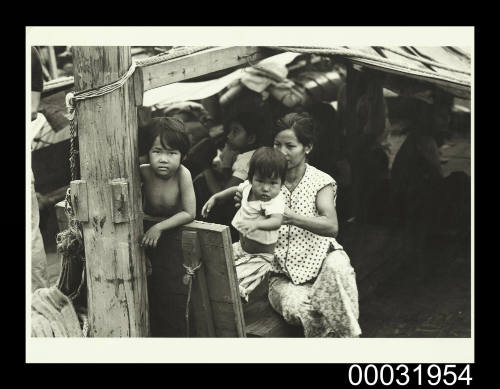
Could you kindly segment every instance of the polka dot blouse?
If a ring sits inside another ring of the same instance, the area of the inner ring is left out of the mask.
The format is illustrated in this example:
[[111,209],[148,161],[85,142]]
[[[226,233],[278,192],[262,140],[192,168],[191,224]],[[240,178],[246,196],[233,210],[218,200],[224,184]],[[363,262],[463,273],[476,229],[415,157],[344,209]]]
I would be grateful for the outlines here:
[[[322,264],[332,245],[334,249],[343,249],[334,238],[320,236],[301,228],[290,225],[282,225],[279,230],[279,236],[275,251],[275,260],[273,264],[273,271],[286,274],[294,284],[302,284],[316,277],[321,269]],[[318,191],[328,185],[333,185],[334,191],[334,206],[336,199],[336,182],[331,176],[306,163],[306,170],[301,180],[292,193],[283,184],[281,191],[285,199],[285,203],[292,212],[306,216],[319,216],[316,206],[316,198]]]

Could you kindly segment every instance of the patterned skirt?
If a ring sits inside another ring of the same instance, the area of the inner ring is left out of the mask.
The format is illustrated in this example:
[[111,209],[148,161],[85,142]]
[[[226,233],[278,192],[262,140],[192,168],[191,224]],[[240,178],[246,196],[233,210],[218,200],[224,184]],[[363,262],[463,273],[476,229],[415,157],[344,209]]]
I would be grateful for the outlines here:
[[291,280],[284,275],[272,273],[269,283],[269,300],[272,307],[290,324],[303,327],[305,337],[359,337],[361,331],[358,321],[359,315],[358,294],[354,270],[350,264],[350,260],[344,250],[335,250],[328,254],[316,279],[310,282],[298,285],[293,284]]

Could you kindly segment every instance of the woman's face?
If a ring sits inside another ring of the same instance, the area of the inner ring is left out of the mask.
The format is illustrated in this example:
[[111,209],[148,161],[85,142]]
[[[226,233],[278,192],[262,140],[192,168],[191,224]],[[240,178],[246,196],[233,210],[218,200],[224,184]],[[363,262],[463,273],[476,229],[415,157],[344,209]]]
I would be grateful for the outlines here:
[[280,151],[284,154],[288,162],[288,170],[295,167],[299,166],[304,163],[305,163],[306,155],[311,151],[312,147],[310,146],[304,146],[298,139],[292,129],[283,130],[276,135],[274,141],[274,147]]

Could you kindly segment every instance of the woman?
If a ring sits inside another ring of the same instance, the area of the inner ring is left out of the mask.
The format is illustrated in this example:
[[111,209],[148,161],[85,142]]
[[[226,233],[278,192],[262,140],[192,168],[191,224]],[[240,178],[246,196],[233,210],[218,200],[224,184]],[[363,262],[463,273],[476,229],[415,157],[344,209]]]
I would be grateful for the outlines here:
[[351,267],[349,257],[335,239],[338,233],[338,222],[335,208],[336,196],[336,183],[332,177],[308,164],[307,157],[313,147],[313,121],[308,114],[289,113],[278,121],[274,136],[274,147],[284,153],[288,162],[286,178],[281,190],[286,200],[286,208],[275,252],[275,258],[269,284],[269,299],[271,306],[291,324],[303,326],[305,337],[358,337],[361,333],[358,321],[359,314],[357,289],[354,269]]

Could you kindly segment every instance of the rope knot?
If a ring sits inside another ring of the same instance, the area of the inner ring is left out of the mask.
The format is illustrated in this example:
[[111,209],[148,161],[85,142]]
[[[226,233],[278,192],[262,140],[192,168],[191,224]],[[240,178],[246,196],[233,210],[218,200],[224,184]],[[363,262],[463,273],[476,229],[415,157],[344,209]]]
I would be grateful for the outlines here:
[[71,92],[66,95],[65,100],[67,111],[70,117],[69,120],[73,120],[74,116],[75,107],[74,98],[74,93]]
[[194,277],[196,273],[197,270],[202,266],[202,262],[200,262],[200,264],[193,268],[190,267],[183,264],[183,266],[185,269],[186,273],[183,277],[183,283],[186,285],[188,285]]

